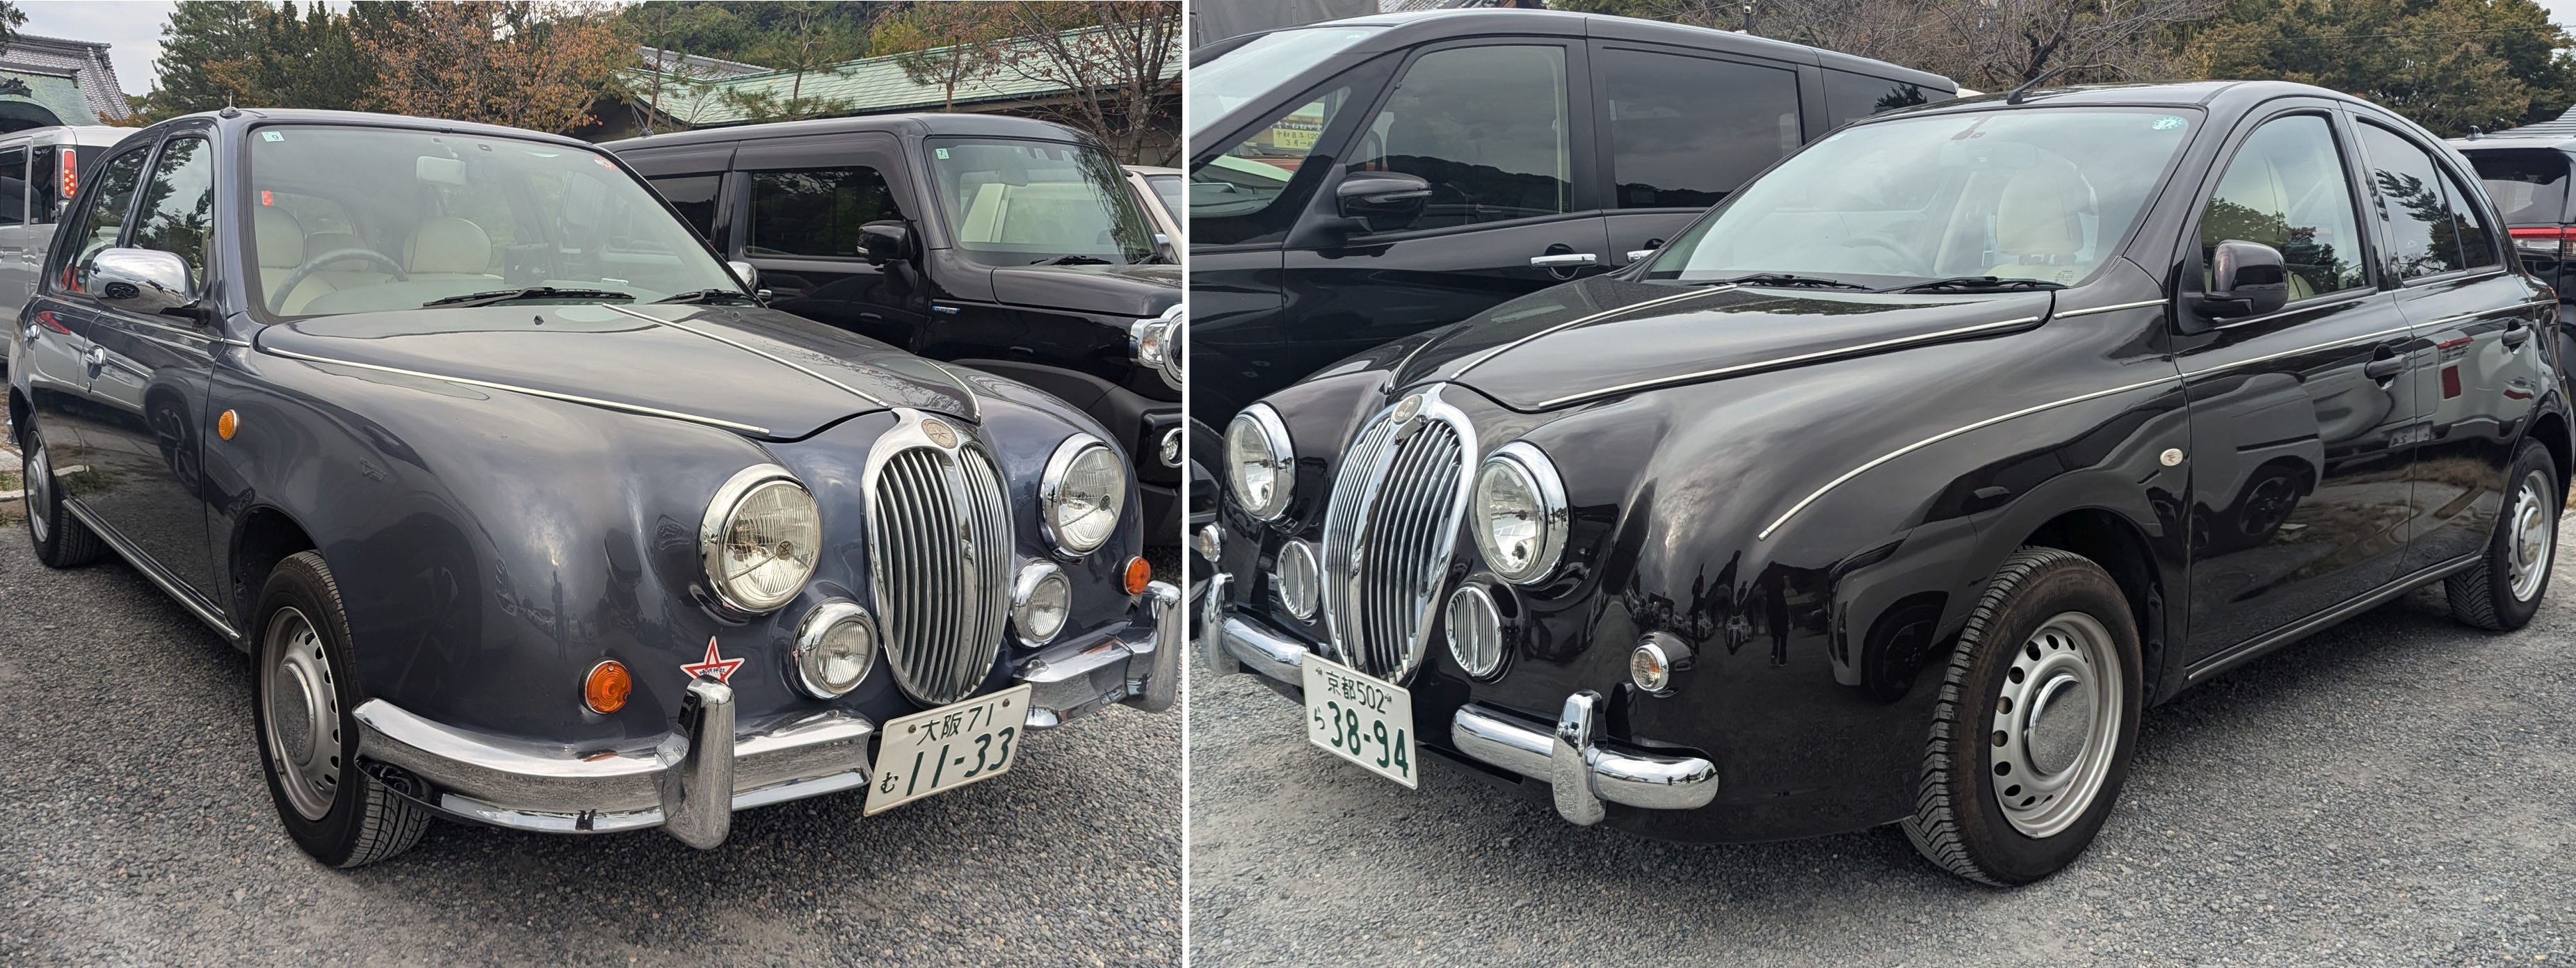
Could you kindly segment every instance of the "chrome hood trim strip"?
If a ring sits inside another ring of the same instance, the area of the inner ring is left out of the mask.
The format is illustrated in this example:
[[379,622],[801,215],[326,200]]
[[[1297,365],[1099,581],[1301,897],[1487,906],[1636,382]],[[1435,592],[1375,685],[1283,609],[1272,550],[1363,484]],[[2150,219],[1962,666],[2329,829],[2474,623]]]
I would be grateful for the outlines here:
[[1689,384],[1740,374],[1838,358],[1864,355],[1878,351],[1944,342],[1954,339],[2038,324],[2046,317],[2031,316],[1966,326],[1935,332],[1829,349],[1604,387],[1542,401],[1536,407],[1540,410],[1549,410],[1571,403],[1659,387]]
[[599,304],[601,308],[653,324],[683,331],[736,348],[798,371],[851,394],[878,407],[891,407],[887,402],[813,369],[739,341],[678,322],[662,319],[638,312],[624,306],[612,304]]
[[340,366],[504,391],[625,412],[691,422],[755,436],[770,436],[770,429],[699,415],[667,410],[636,404],[580,396],[515,385],[336,359],[262,346],[256,352],[311,363]]

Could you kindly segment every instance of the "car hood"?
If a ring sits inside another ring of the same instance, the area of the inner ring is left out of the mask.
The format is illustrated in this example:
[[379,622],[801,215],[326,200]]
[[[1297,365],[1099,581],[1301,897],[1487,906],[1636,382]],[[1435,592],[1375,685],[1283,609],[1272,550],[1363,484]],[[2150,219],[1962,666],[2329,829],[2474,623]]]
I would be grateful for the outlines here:
[[625,411],[650,413],[710,423],[766,439],[799,439],[855,414],[906,406],[974,420],[976,406],[961,380],[926,360],[851,333],[766,308],[680,305],[557,305],[521,303],[486,307],[434,308],[311,318],[264,328],[254,340],[259,351],[283,357],[434,377],[490,389],[513,390]]
[[1930,295],[1676,285],[1602,278],[1561,286],[1513,300],[1436,335],[1398,366],[1395,387],[1442,379],[1467,385],[1518,411],[1540,411],[1604,396],[1667,385],[1700,382],[1953,340],[1986,337],[2036,326],[2051,311],[2050,292]]
[[1039,308],[1134,318],[1152,318],[1182,300],[1182,274],[1178,265],[1073,265],[994,268],[991,279],[997,302]]

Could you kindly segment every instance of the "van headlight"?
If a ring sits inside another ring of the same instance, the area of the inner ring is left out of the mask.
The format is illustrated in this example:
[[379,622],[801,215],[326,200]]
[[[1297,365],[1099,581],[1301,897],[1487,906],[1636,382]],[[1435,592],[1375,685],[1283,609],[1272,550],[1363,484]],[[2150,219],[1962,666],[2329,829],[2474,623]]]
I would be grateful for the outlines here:
[[1050,458],[1041,478],[1039,491],[1043,523],[1049,540],[1061,551],[1078,556],[1099,548],[1114,532],[1122,512],[1127,484],[1125,463],[1112,448],[1089,434],[1078,434],[1064,441]]
[[1488,568],[1507,581],[1524,585],[1547,577],[1561,556],[1568,517],[1563,487],[1551,462],[1534,445],[1516,441],[1497,450],[1479,469],[1472,505],[1474,533]]
[[1256,404],[1240,413],[1230,424],[1225,439],[1225,458],[1229,487],[1239,504],[1255,518],[1267,521],[1277,518],[1288,505],[1293,483],[1293,452],[1287,431],[1275,411],[1266,404]]
[[713,591],[729,606],[753,614],[769,612],[795,598],[813,574],[823,539],[817,505],[808,490],[781,466],[763,464],[740,471],[718,489],[702,520],[700,539],[705,573]]

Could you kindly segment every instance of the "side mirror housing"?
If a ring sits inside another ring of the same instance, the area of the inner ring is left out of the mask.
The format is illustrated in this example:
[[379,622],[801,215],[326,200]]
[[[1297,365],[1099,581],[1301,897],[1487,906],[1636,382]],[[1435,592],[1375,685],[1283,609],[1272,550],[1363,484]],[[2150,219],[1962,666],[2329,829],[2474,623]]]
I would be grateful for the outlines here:
[[917,255],[917,248],[908,224],[900,220],[881,220],[865,223],[861,227],[857,254],[872,266],[882,266],[892,262],[908,261]]
[[758,287],[758,273],[756,267],[748,261],[726,261],[726,266],[747,290],[756,291]]
[[2239,240],[2225,240],[2216,245],[2211,256],[2208,291],[2197,300],[2196,310],[2201,316],[2211,319],[2232,319],[2262,315],[2280,310],[2288,300],[2287,271],[2283,257],[2276,249],[2264,244]]
[[94,255],[87,273],[89,290],[111,308],[131,313],[192,315],[202,298],[182,257],[166,251],[132,248],[108,248]]
[[1359,221],[1364,232],[1374,233],[1400,230],[1409,227],[1421,216],[1431,194],[1429,182],[1417,176],[1393,172],[1349,171],[1335,189],[1339,215]]

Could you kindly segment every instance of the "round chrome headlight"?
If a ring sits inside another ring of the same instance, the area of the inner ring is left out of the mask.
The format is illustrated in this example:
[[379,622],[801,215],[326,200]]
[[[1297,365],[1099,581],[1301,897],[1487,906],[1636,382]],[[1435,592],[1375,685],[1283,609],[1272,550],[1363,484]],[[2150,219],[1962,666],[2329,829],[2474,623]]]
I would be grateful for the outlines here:
[[1273,520],[1286,509],[1293,485],[1293,451],[1285,428],[1275,411],[1265,404],[1255,404],[1235,417],[1226,433],[1225,458],[1229,486],[1238,503],[1249,513],[1260,520]]
[[1567,509],[1562,485],[1551,463],[1537,448],[1523,441],[1505,445],[1485,461],[1478,474],[1472,507],[1475,538],[1489,568],[1509,582],[1524,584],[1541,580],[1552,571],[1561,553],[1566,529]]
[[822,539],[822,529],[816,504],[808,490],[780,466],[762,465],[742,470],[718,489],[702,521],[700,537],[704,570],[713,591],[728,605],[749,613],[766,613],[786,603],[801,591],[814,572]]
[[1277,555],[1273,586],[1282,606],[1293,616],[1302,621],[1313,620],[1318,606],[1321,578],[1318,560],[1311,544],[1303,540],[1292,539],[1283,546]]
[[1039,492],[1044,526],[1050,541],[1061,551],[1078,556],[1098,548],[1114,534],[1122,511],[1127,488],[1126,463],[1108,445],[1084,433],[1065,440],[1051,457],[1041,477]]
[[1060,568],[1049,562],[1038,562],[1025,567],[1014,581],[1012,593],[1012,619],[1021,639],[1027,644],[1038,645],[1052,640],[1064,627],[1069,616],[1071,592],[1070,585]]
[[854,603],[836,600],[817,607],[804,618],[795,637],[794,652],[798,687],[815,698],[828,699],[845,695],[863,681],[874,664],[877,636],[871,615]]
[[1462,669],[1474,678],[1491,677],[1500,667],[1503,655],[1503,633],[1500,613],[1492,594],[1479,584],[1465,584],[1452,594],[1446,608],[1444,625],[1450,650]]

